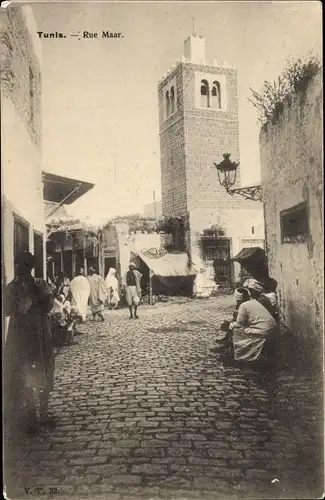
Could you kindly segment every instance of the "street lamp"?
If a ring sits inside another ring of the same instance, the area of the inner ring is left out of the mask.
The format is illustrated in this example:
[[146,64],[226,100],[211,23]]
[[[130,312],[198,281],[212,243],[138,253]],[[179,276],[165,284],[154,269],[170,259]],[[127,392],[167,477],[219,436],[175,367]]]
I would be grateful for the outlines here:
[[218,164],[214,163],[217,170],[218,176],[219,181],[220,185],[224,186],[228,194],[230,192],[230,188],[235,184],[236,180],[236,176],[237,170],[239,163],[232,162],[230,159],[230,154],[226,152],[223,156],[223,161]]
[[227,193],[232,194],[230,195],[238,194],[242,196],[246,199],[249,199],[255,201],[262,201],[262,191],[261,184],[257,183],[252,185],[238,188],[230,189],[235,184],[236,180],[236,175],[239,164],[231,161],[229,152],[223,155],[223,161],[218,164],[213,163],[217,170],[219,183],[226,189]]

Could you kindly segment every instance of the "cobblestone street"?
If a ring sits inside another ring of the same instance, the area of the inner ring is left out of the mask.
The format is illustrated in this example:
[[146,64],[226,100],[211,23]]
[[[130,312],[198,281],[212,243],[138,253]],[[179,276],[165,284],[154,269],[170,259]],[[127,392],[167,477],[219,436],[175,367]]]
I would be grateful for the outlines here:
[[171,499],[304,498],[315,498],[322,493],[321,463],[322,459],[321,382],[318,386],[309,378],[283,372],[277,382],[275,414],[270,412],[270,400],[264,387],[253,375],[236,368],[226,367],[209,350],[214,344],[216,328],[233,306],[233,297],[221,296],[205,301],[188,301],[181,304],[158,304],[154,307],[143,306],[139,309],[140,320],[129,320],[127,310],[106,311],[106,323],[89,322],[80,326],[75,345],[63,347],[56,357],[56,384],[51,399],[51,410],[58,422],[56,429],[40,431],[36,436],[23,439],[19,447],[14,445],[7,453],[12,461],[5,472],[7,479],[7,495],[11,498],[38,498],[40,494],[50,494],[54,497],[101,497],[109,500]]

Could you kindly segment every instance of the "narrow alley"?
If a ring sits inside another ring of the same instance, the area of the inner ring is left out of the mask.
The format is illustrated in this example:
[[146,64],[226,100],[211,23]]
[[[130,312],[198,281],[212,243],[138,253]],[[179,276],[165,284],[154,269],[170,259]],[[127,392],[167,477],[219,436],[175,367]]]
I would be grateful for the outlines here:
[[20,445],[11,443],[4,473],[7,480],[7,497],[12,498],[37,498],[41,495],[56,498],[87,497],[114,500],[161,499],[166,498],[178,500],[192,499],[287,498],[307,498],[306,493],[321,493],[320,465],[322,460],[321,380],[318,387],[307,375],[300,377],[289,372],[282,372],[276,384],[275,412],[270,412],[270,400],[264,387],[251,373],[223,365],[216,355],[210,354],[217,327],[233,307],[233,297],[221,296],[206,301],[194,300],[141,307],[139,320],[129,320],[126,310],[106,311],[106,323],[89,322],[80,326],[75,345],[62,347],[56,358],[56,380],[51,399],[51,411],[57,419],[57,428],[49,430],[44,429],[34,437],[20,437]]

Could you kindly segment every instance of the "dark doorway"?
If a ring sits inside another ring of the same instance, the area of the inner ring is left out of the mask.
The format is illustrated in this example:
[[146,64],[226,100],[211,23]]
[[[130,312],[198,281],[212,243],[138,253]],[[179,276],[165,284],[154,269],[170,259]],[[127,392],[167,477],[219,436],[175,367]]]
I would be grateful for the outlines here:
[[112,257],[106,257],[105,260],[105,277],[106,277],[108,272],[110,268],[112,268],[116,269],[116,258]]
[[61,253],[57,252],[54,252],[47,261],[47,275],[52,281],[56,280],[54,279],[59,276],[61,271]]
[[213,264],[215,272],[215,279],[217,283],[222,284],[229,285],[232,280],[232,268],[230,246],[230,238],[218,238],[216,242],[215,252],[214,257],[214,262]]
[[43,236],[42,234],[35,232],[34,233],[34,255],[36,259],[35,272],[35,277],[39,278],[43,278],[44,276],[44,269],[43,271],[44,259]]
[[99,267],[98,258],[96,257],[87,257],[87,273],[89,276],[89,271],[90,267],[94,267],[97,271],[98,273],[99,271]]
[[78,249],[80,250],[76,250],[75,254],[76,262],[76,267],[75,269],[76,273],[76,277],[79,273],[81,268],[84,269],[84,250],[82,249]]
[[72,252],[71,250],[67,250],[63,252],[64,270],[64,275],[70,279],[72,278]]
[[[29,228],[28,224],[19,219],[14,216],[14,262],[21,251],[29,251]],[[16,275],[16,269],[15,271],[15,277]]]

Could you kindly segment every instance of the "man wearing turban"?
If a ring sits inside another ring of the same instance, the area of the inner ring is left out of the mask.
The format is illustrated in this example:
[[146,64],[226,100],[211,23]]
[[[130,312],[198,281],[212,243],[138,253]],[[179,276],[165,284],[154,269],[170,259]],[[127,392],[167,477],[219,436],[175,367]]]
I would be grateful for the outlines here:
[[270,302],[266,297],[262,298],[263,287],[261,283],[254,279],[250,279],[244,283],[250,294],[251,299],[240,304],[236,321],[230,324],[230,328],[233,332],[232,338],[233,340],[233,351],[235,360],[248,362],[265,361],[268,355],[267,346],[273,345],[276,340],[278,332],[277,324],[273,316]]
[[244,282],[243,287],[248,289],[251,297],[255,299],[263,305],[270,313],[274,317],[276,317],[276,306],[277,302],[275,293],[266,295],[264,292],[264,288],[261,282],[260,282],[255,279],[249,279]]

